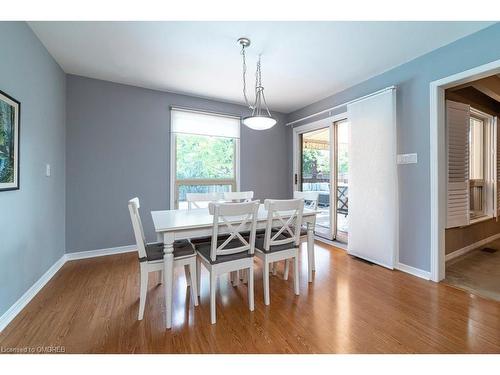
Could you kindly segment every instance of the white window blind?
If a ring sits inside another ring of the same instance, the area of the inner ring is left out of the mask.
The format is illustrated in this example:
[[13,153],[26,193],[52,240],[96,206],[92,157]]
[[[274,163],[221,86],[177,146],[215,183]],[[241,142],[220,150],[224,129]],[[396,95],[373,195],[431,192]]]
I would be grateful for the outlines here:
[[171,108],[171,131],[175,133],[184,133],[219,137],[240,138],[240,118],[231,116],[221,115],[175,108]]
[[383,92],[352,103],[347,106],[349,123],[349,228],[348,253],[389,268],[393,269],[398,247],[398,196],[396,126],[396,92],[393,88]]
[[447,100],[446,103],[446,130],[447,152],[447,219],[446,228],[468,225],[470,222],[470,202],[469,179],[469,142],[470,120],[470,105]]

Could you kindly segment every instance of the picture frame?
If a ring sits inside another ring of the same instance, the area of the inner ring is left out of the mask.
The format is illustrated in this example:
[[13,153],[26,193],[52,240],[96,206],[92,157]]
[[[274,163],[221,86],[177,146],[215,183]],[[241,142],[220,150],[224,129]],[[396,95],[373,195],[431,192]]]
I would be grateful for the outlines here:
[[18,190],[20,187],[20,126],[20,121],[21,103],[17,100],[4,92],[0,90],[0,191]]

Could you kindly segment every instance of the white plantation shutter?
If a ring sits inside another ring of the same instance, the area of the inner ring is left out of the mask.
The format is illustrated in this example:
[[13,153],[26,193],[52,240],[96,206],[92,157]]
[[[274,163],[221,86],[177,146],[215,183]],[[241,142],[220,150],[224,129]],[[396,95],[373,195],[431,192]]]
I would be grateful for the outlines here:
[[446,107],[447,168],[447,228],[468,225],[470,220],[469,185],[469,142],[470,120],[470,106],[465,104],[446,100]]

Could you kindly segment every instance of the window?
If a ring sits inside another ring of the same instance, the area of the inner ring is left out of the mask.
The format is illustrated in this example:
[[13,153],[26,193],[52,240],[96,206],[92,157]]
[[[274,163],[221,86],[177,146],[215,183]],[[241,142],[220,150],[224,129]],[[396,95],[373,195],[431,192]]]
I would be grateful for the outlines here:
[[498,185],[500,180],[500,135],[497,129],[497,118],[473,108],[468,104],[446,100],[446,155],[447,159],[446,204],[446,228],[460,227],[491,218],[500,216],[500,189]]
[[172,132],[172,148],[171,205],[175,208],[187,208],[186,193],[199,193],[237,191],[239,182],[239,151],[240,119],[236,117],[172,108],[171,114]]
[[494,196],[493,192],[495,179],[494,174],[494,153],[488,151],[494,150],[493,139],[493,122],[491,116],[472,108],[470,109],[469,148],[469,194],[470,216],[472,220],[486,216],[493,216],[493,200]]

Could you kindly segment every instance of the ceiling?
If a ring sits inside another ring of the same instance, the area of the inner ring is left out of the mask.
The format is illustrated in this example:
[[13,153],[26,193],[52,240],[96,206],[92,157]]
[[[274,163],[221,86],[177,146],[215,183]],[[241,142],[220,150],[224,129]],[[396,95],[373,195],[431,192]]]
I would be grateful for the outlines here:
[[142,87],[242,103],[241,58],[237,38],[243,36],[249,37],[253,43],[248,50],[248,78],[251,99],[257,55],[262,52],[262,75],[267,101],[272,110],[288,113],[342,90],[490,25],[491,22],[236,22],[28,22],[32,29],[66,73],[100,79]]
[[494,100],[497,102],[500,102],[500,75],[493,75],[488,77],[466,83],[449,89],[451,91],[455,91],[460,90],[471,87]]

